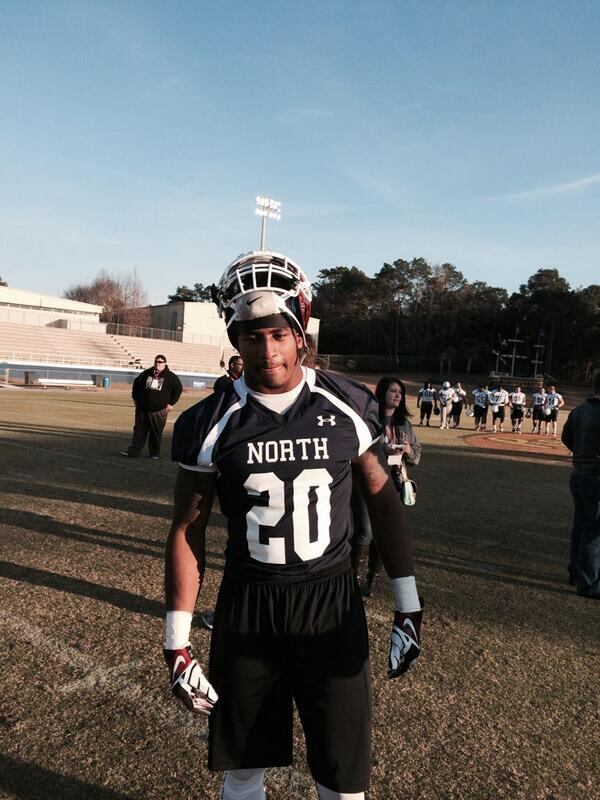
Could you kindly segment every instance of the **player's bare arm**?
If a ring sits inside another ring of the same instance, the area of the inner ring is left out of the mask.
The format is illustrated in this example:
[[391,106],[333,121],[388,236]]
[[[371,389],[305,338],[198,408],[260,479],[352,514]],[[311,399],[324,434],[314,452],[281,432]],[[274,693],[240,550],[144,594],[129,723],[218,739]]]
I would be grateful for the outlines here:
[[177,475],[174,493],[174,514],[166,545],[165,570],[165,593],[167,610],[180,610],[193,612],[202,581],[205,567],[205,532],[213,502],[215,490],[215,474],[188,470],[180,467]]
[[209,714],[219,698],[193,655],[189,641],[192,615],[203,578],[205,566],[205,532],[214,497],[215,485],[215,475],[180,468],[177,476],[174,495],[174,515],[167,542],[165,566],[165,588],[167,612],[167,630],[164,654],[169,670],[172,692],[192,713]]

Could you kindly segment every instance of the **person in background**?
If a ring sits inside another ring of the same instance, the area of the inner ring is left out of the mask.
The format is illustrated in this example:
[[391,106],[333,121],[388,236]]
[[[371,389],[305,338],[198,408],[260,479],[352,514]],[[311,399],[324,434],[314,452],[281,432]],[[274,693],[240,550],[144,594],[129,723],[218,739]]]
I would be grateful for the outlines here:
[[583,597],[600,600],[600,369],[593,376],[593,395],[570,412],[562,431],[562,441],[572,453],[573,470],[570,479],[570,485],[574,506],[574,514],[568,568],[570,583],[575,584],[577,593]]
[[[379,418],[384,427],[384,450],[388,460],[394,484],[402,500],[402,483],[408,479],[406,466],[417,466],[420,460],[422,448],[416,437],[409,419],[411,415],[406,406],[406,392],[404,383],[398,378],[384,377],[378,382],[375,393],[379,409]],[[372,530],[366,503],[356,485],[354,483],[351,499],[351,505],[353,520],[352,563],[364,596],[370,596],[380,571],[380,560],[376,545],[373,539]]]
[[521,386],[516,386],[514,390],[509,397],[509,403],[511,411],[510,415],[512,428],[512,432],[521,434],[522,432],[521,428],[527,400],[526,396],[522,391]]
[[503,432],[504,428],[503,428],[505,417],[505,409],[509,401],[509,397],[508,393],[503,387],[501,383],[498,383],[497,388],[490,392],[490,399],[489,401],[492,407],[493,430],[494,434],[498,431]]
[[449,429],[449,424],[452,406],[455,398],[455,394],[449,381],[444,381],[438,395],[441,416],[440,417],[440,429]]
[[243,360],[239,354],[229,357],[227,373],[216,380],[213,386],[213,390],[216,392],[229,390],[232,386],[234,381],[238,379],[243,374]]
[[456,382],[454,389],[454,399],[452,400],[451,415],[454,429],[460,427],[460,421],[466,396],[466,392],[462,387],[460,382]]
[[552,426],[552,436],[556,439],[557,433],[557,428],[558,410],[564,406],[564,400],[561,394],[558,393],[555,386],[551,385],[545,397],[544,412],[544,416],[543,420],[545,427],[545,434],[550,436],[550,426]]
[[532,420],[533,424],[532,433],[541,434],[542,423],[545,416],[544,410],[546,393],[545,388],[542,384],[533,395],[532,399],[533,407]]
[[473,404],[474,422],[475,430],[481,432],[485,431],[486,427],[489,399],[489,393],[486,386],[479,384],[477,388],[472,392],[473,396]]
[[419,389],[417,400],[417,408],[420,409],[420,420],[419,425],[423,426],[423,420],[426,419],[426,425],[429,426],[431,414],[434,406],[437,408],[437,394],[430,381],[426,381],[421,389]]
[[132,396],[135,406],[135,416],[132,441],[127,450],[121,451],[121,455],[128,457],[139,457],[147,438],[150,457],[156,460],[160,458],[161,440],[168,415],[182,394],[182,385],[177,375],[169,370],[166,357],[161,353],[155,357],[153,366],[139,374],[132,384]]

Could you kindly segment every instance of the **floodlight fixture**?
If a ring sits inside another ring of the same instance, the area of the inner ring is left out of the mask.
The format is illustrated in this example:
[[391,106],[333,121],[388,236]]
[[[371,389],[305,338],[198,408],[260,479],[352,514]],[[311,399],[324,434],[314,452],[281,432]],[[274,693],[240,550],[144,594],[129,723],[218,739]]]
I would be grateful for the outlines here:
[[260,250],[266,250],[266,222],[267,218],[281,220],[281,202],[264,196],[258,195],[255,199],[255,214],[261,217],[261,235]]

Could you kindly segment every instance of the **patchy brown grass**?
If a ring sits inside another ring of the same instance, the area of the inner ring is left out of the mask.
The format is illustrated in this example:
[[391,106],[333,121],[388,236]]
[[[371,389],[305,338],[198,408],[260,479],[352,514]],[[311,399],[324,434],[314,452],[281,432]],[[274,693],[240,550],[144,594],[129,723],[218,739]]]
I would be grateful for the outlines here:
[[[0,391],[0,623],[5,644],[0,655],[0,797],[108,800],[217,797],[220,780],[205,769],[205,726],[178,706],[169,694],[160,648],[163,636],[162,559],[175,467],[169,461],[127,460],[117,454],[129,439],[133,413],[126,392]],[[575,595],[565,581],[571,514],[566,453],[559,444],[542,453],[505,433],[501,451],[484,436],[479,447],[469,431],[417,429],[425,447],[422,462],[413,474],[419,485],[418,503],[410,514],[421,590],[427,601],[423,656],[406,679],[388,682],[384,673],[392,598],[384,584],[368,603],[375,704],[372,798],[590,800],[599,786],[598,737],[599,607]],[[273,771],[266,780],[271,797],[292,800],[316,799],[299,732],[295,769]],[[215,512],[209,531],[209,568],[200,608],[213,607],[221,573],[225,520]],[[209,633],[196,627],[193,638],[199,658],[206,661]],[[199,398],[184,394],[178,410]],[[169,425],[163,452],[168,453]]]

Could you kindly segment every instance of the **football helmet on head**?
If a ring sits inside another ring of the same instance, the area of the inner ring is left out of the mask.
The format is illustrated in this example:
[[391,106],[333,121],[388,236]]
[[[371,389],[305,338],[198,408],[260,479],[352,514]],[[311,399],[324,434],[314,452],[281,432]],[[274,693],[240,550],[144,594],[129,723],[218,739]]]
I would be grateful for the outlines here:
[[218,307],[219,315],[225,319],[227,330],[231,339],[231,326],[237,322],[247,322],[276,314],[283,314],[300,334],[306,343],[305,334],[310,316],[312,294],[309,281],[300,267],[290,259],[283,255],[268,251],[255,251],[239,256],[227,267],[214,293],[214,299]]

